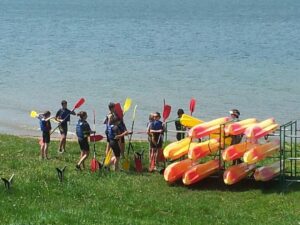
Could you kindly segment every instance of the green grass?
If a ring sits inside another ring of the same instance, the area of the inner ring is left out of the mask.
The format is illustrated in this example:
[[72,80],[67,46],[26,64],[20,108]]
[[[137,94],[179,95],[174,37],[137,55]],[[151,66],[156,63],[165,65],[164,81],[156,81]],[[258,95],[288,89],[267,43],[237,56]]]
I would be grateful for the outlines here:
[[[116,173],[112,172],[92,173],[87,169],[81,172],[74,169],[79,156],[79,148],[77,143],[68,142],[67,154],[57,155],[57,142],[51,142],[50,151],[51,160],[39,161],[39,146],[37,140],[5,135],[0,135],[0,175],[7,178],[13,173],[15,174],[14,183],[10,190],[6,190],[2,183],[0,187],[0,218],[1,224],[154,224],[178,224],[182,225],[193,224],[300,224],[300,190],[298,185],[292,185],[287,193],[281,194],[277,182],[263,183],[258,183],[251,180],[245,180],[233,186],[225,186],[221,180],[216,178],[209,178],[191,187],[185,187],[179,182],[170,186],[164,181],[163,176],[157,173],[151,174],[147,173],[137,174],[133,171],[127,173],[123,172]],[[62,166],[67,165],[64,183],[59,182],[55,168]],[[104,145],[97,143],[98,158],[103,159]],[[147,149],[147,143],[133,143],[136,150]],[[90,159],[88,159],[87,168],[89,168]]]

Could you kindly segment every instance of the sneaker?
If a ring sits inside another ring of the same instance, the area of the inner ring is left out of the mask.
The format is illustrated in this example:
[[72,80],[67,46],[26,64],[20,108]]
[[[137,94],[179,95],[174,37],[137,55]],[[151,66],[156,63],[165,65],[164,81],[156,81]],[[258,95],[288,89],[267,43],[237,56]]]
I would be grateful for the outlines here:
[[64,152],[64,149],[60,149],[59,148],[58,153],[60,153],[60,154]]

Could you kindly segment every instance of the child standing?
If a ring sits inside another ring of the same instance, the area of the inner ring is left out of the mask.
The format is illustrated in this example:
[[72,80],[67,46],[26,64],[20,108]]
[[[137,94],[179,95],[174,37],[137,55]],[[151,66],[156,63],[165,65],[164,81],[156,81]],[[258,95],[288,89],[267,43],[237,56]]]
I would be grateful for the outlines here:
[[76,168],[80,170],[81,170],[81,165],[82,165],[84,169],[85,167],[84,163],[89,154],[90,149],[88,139],[88,138],[92,132],[93,133],[87,121],[86,122],[87,117],[87,113],[85,111],[81,111],[76,115],[80,117],[76,126],[76,134],[78,138],[78,142],[80,147],[81,152],[80,159],[76,165]]
[[58,152],[61,153],[65,152],[67,134],[68,132],[68,123],[70,120],[70,115],[76,115],[76,113],[75,112],[68,109],[67,106],[67,102],[66,100],[62,100],[61,104],[62,106],[62,108],[57,111],[56,116],[56,120],[60,122],[59,128],[61,136],[60,142],[59,144],[59,148]]
[[109,112],[106,117],[104,121],[104,123],[106,126],[105,132],[107,140],[106,151],[105,150],[106,156],[110,148],[110,146],[109,141],[110,143],[108,132],[109,126],[111,123],[111,122],[115,117],[116,119],[115,107],[115,103],[111,102],[110,102],[108,106],[109,110]]
[[112,148],[113,154],[114,152],[114,156],[112,159],[115,169],[115,171],[119,171],[119,163],[120,159],[121,151],[119,143],[119,140],[126,135],[130,133],[126,130],[122,130],[122,128],[120,128],[120,125],[121,121],[116,117],[112,117],[109,122],[108,128],[107,132],[108,130],[109,147]]
[[150,128],[151,139],[150,146],[151,147],[150,152],[150,161],[149,172],[151,172],[154,170],[156,170],[156,166],[157,164],[160,160],[162,152],[163,138],[164,127],[162,122],[160,121],[161,115],[160,117],[160,113],[156,112],[153,116],[154,117],[154,121],[151,123]]
[[52,128],[51,127],[51,121],[50,123],[51,116],[50,118],[51,114],[50,111],[47,111],[42,114],[39,114],[38,119],[39,117],[40,123],[40,128],[42,132],[42,142],[40,147],[40,151],[41,159],[49,159],[48,154],[48,149],[50,141],[50,132]]

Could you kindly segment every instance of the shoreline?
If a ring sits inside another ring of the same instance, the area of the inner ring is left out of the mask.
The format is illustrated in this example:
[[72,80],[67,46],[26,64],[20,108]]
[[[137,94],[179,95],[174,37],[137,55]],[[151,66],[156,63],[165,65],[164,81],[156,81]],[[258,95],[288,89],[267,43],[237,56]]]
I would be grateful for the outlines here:
[[[34,135],[21,135],[6,133],[0,133],[0,137],[2,135],[12,136],[20,138],[27,138],[39,140],[41,137],[42,136]],[[67,136],[67,141],[76,142],[77,142],[77,138],[76,136],[72,137]],[[147,139],[135,139],[133,140],[131,141],[133,142],[147,142]],[[51,141],[59,141],[60,139],[60,137],[58,136],[54,136],[52,137],[51,135]],[[99,142],[105,142],[106,144],[106,138],[104,137],[105,138],[101,141]]]

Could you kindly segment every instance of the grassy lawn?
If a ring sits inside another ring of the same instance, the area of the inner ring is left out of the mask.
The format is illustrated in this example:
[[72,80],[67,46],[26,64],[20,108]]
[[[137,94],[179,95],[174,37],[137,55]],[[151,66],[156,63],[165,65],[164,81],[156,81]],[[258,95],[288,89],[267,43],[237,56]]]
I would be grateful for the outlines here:
[[[87,169],[83,171],[75,171],[75,164],[79,156],[79,147],[77,143],[67,142],[68,148],[66,153],[59,155],[57,151],[58,142],[52,141],[50,147],[50,160],[40,161],[38,140],[29,138],[22,138],[6,135],[0,135],[0,175],[7,178],[13,173],[15,174],[13,187],[7,191],[2,183],[0,187],[0,218],[1,224],[154,224],[178,224],[182,225],[193,224],[300,224],[300,190],[299,185],[292,185],[287,193],[281,195],[278,182],[260,183],[250,180],[246,180],[232,186],[226,186],[219,178],[208,178],[190,188],[183,186],[180,182],[169,186],[159,173],[148,173],[138,174],[133,171],[129,172],[111,172],[91,173],[89,169],[90,157],[87,162]],[[67,165],[64,182],[60,183],[55,168]],[[97,143],[98,159],[103,159],[104,143]],[[147,143],[133,143],[136,150],[147,149]],[[144,159],[145,167],[148,159]]]

